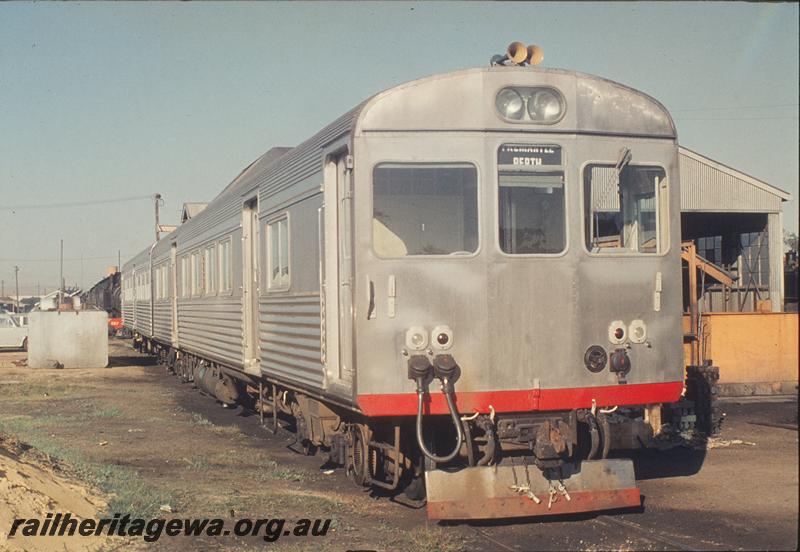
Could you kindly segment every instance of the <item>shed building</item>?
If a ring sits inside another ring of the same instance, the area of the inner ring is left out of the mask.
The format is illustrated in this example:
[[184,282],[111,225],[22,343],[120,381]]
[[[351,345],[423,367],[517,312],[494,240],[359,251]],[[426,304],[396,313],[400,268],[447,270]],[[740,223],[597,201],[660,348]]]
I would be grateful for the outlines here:
[[699,255],[737,277],[735,286],[727,288],[711,280],[704,282],[700,304],[703,312],[717,312],[770,310],[777,313],[783,310],[783,249],[782,202],[792,200],[791,194],[735,169],[681,146],[679,154],[681,186],[681,208],[682,240],[694,240]]

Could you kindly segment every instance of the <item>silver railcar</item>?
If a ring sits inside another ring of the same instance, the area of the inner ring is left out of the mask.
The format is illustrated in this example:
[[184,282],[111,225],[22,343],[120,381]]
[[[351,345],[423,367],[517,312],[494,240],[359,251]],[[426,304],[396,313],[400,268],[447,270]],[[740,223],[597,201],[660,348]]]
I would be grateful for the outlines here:
[[373,96],[295,148],[271,150],[247,168],[200,213],[127,263],[123,269],[123,318],[141,348],[159,355],[169,368],[225,403],[254,401],[255,407],[274,417],[293,416],[307,453],[322,446],[356,483],[406,491],[412,499],[426,495],[430,518],[512,517],[640,505],[630,460],[606,458],[612,448],[638,447],[658,430],[658,405],[678,400],[683,387],[678,166],[676,128],[664,107],[646,94],[598,77],[563,70],[497,65],[422,78]]

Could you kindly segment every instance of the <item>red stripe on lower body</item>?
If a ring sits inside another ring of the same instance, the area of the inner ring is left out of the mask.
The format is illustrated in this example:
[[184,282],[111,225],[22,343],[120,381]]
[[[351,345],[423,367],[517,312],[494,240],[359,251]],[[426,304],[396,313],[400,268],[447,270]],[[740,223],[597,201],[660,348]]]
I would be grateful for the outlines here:
[[[674,382],[643,384],[627,384],[608,386],[577,388],[515,390],[503,391],[467,392],[456,391],[456,405],[460,413],[488,412],[490,405],[498,412],[555,411],[590,407],[594,398],[599,407],[668,403],[678,401],[683,388],[683,381]],[[417,397],[415,393],[403,393],[401,394],[368,394],[358,395],[358,405],[367,416],[402,416],[417,415]],[[425,395],[424,413],[429,414],[445,414],[449,412],[444,395],[437,389]]]

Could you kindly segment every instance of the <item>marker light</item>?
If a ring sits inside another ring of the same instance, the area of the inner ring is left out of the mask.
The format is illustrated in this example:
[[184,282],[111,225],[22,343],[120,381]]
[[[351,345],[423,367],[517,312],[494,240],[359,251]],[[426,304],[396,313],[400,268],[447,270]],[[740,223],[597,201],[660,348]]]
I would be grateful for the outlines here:
[[639,344],[643,343],[646,339],[647,335],[646,327],[645,323],[641,320],[636,319],[632,321],[629,326],[628,330],[628,334],[632,342]]
[[608,330],[608,337],[610,342],[618,345],[624,343],[626,336],[626,324],[622,321],[617,320],[610,323]]
[[440,349],[448,349],[452,347],[453,339],[453,334],[451,329],[445,325],[441,325],[435,327],[431,333],[431,339],[433,347]]
[[422,327],[416,326],[408,329],[406,333],[405,341],[408,348],[415,351],[419,351],[425,349],[428,343],[428,338],[426,330]]

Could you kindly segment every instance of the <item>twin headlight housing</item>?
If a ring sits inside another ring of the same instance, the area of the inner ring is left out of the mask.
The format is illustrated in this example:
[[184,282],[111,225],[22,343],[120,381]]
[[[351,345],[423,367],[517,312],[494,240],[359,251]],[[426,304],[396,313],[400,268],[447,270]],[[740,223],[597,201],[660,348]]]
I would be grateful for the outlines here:
[[405,338],[405,344],[408,349],[414,351],[422,351],[426,349],[430,343],[433,348],[443,350],[451,348],[453,341],[453,333],[449,326],[443,325],[438,325],[430,333],[430,340],[427,330],[421,326],[412,326],[407,330]]
[[544,124],[554,124],[562,118],[565,112],[566,104],[562,95],[558,90],[548,87],[507,87],[500,90],[496,97],[495,104],[497,111],[501,117],[510,122],[526,122]]
[[633,320],[628,326],[623,321],[619,320],[611,322],[608,328],[608,337],[610,342],[617,345],[622,345],[628,338],[632,343],[639,344],[645,343],[647,336],[647,328],[645,322],[639,319]]

